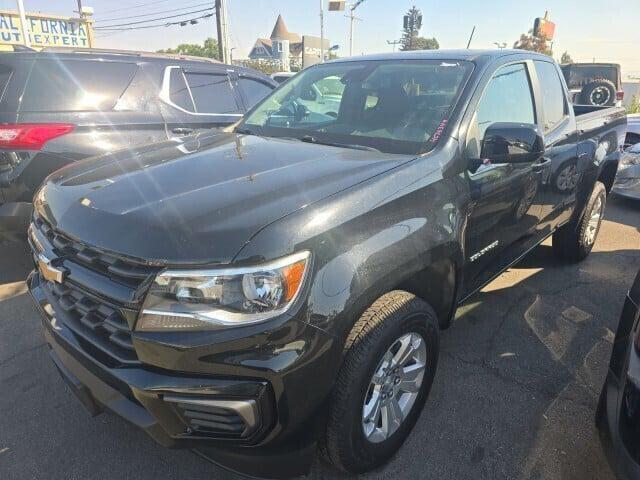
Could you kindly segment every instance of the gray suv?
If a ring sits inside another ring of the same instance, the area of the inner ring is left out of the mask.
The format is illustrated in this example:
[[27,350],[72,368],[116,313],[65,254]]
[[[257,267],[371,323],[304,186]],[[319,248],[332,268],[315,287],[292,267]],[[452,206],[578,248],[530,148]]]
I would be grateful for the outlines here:
[[121,51],[51,49],[40,52],[24,51],[0,53],[0,237],[14,238],[24,236],[31,211],[31,200],[37,188],[47,175],[69,163],[106,152],[164,140],[193,133],[198,130],[227,126],[239,120],[246,111],[276,87],[276,82],[255,70],[222,64],[214,60],[192,57]]

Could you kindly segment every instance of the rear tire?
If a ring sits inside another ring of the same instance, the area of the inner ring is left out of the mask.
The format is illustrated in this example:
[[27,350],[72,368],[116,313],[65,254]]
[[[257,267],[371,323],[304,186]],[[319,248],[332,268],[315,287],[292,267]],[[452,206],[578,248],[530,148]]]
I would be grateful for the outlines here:
[[574,262],[582,260],[588,256],[592,249],[598,235],[604,213],[606,202],[606,188],[602,182],[597,181],[583,213],[582,217],[578,220],[573,220],[559,228],[553,235],[552,244],[553,250],[557,257],[566,260]]
[[363,313],[350,332],[345,345],[345,356],[331,397],[326,431],[321,443],[321,452],[332,466],[349,473],[363,473],[384,464],[400,448],[415,424],[430,390],[436,369],[439,349],[439,332],[437,316],[427,303],[405,291],[392,291],[379,298]]

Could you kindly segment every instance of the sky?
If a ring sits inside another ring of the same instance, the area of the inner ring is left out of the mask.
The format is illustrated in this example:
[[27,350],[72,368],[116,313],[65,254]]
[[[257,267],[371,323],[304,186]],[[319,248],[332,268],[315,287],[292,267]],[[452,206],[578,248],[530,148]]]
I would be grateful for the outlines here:
[[[365,0],[355,12],[362,21],[355,21],[354,54],[385,52],[392,49],[386,40],[395,40],[401,37],[402,15],[414,4],[423,12],[423,26],[419,35],[436,38],[442,48],[464,48],[474,24],[477,28],[470,48],[496,48],[494,42],[506,42],[510,48],[520,35],[531,28],[535,17],[544,15],[545,9],[549,11],[551,20],[557,23],[553,49],[556,59],[567,50],[575,61],[585,62],[592,61],[613,62],[622,64],[624,79],[631,74],[640,76],[640,0],[619,0],[609,3],[598,0],[550,0],[544,1],[482,0]],[[278,14],[282,14],[289,31],[320,36],[320,0],[227,0],[233,58],[246,58],[256,38],[269,36]],[[199,43],[209,36],[216,36],[215,16],[186,27],[174,26],[97,34],[97,47],[149,50],[172,47],[180,43]],[[130,16],[154,13],[159,17],[172,15],[164,11],[198,5],[193,10],[207,8],[214,0],[83,0],[83,5],[94,7],[96,26],[155,18],[150,16],[126,20]],[[342,12],[325,12],[325,37],[330,39],[332,45],[339,44],[338,56],[348,56],[349,21]],[[38,12],[72,16],[77,7],[77,0],[24,0],[26,12]],[[15,9],[16,0],[0,0],[0,9]]]

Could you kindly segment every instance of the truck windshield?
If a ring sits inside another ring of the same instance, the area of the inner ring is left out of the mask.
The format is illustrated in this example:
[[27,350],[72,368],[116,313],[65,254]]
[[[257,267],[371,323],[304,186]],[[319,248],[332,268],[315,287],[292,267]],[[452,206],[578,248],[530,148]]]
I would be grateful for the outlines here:
[[284,137],[337,145],[369,147],[388,153],[415,154],[424,153],[434,147],[446,125],[450,114],[473,67],[471,62],[432,60],[395,60],[328,63],[314,66],[301,72],[279,88],[248,114],[238,130],[272,137]]

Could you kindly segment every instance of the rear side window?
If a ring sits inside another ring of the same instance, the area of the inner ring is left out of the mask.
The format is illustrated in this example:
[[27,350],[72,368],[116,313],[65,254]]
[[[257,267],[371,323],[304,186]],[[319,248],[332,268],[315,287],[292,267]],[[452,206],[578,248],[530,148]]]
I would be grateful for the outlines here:
[[194,101],[197,113],[228,114],[233,114],[240,113],[240,109],[236,101],[228,76],[223,74],[216,74],[188,72],[185,75]]
[[487,127],[496,122],[513,122],[535,124],[535,117],[533,100],[529,78],[525,64],[515,64],[500,68],[493,76],[489,83],[477,108],[478,138],[482,139]]
[[112,109],[131,81],[137,69],[137,65],[133,63],[95,61],[86,60],[37,60],[29,76],[20,109],[25,112],[50,111],[103,111]]
[[182,109],[193,112],[194,108],[190,93],[185,80],[183,72],[181,68],[172,68],[170,74],[170,90],[169,94],[171,102]]
[[272,87],[262,82],[249,78],[241,77],[238,82],[240,88],[244,95],[247,109],[249,109],[269,94],[273,89]]
[[556,69],[552,63],[541,61],[534,61],[539,82],[544,112],[544,127],[545,131],[551,130],[564,119],[566,112],[564,88]]

